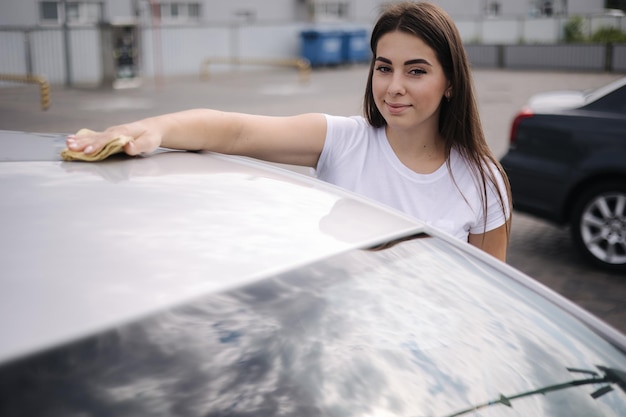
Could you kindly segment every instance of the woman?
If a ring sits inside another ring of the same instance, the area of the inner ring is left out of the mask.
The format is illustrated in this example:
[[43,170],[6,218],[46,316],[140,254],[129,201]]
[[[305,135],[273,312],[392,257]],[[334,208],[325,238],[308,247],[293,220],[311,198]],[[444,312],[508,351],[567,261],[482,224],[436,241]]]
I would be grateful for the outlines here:
[[371,46],[373,55],[364,100],[365,117],[340,117],[321,114],[307,114],[285,117],[273,117],[197,109],[150,118],[108,129],[104,132],[71,136],[67,140],[68,149],[91,155],[113,138],[123,135],[135,138],[124,147],[129,156],[150,152],[159,147],[192,150],[204,150],[249,156],[275,162],[313,167],[320,178],[395,207],[474,245],[504,261],[508,243],[511,205],[510,190],[505,174],[486,144],[473,92],[469,65],[456,27],[445,12],[432,3],[398,3],[386,10],[373,28]]

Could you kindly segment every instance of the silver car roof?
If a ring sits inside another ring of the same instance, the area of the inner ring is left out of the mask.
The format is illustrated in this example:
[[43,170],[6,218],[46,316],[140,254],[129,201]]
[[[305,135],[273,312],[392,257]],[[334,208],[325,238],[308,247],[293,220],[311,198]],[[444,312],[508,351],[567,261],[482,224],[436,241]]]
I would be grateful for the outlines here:
[[24,134],[0,131],[1,248],[2,277],[0,281],[0,362],[90,334],[212,292],[222,291],[355,248],[364,247],[425,230],[425,226],[397,212],[312,178],[248,159],[207,153],[163,152],[147,157],[116,156],[99,163],[62,162],[58,155],[64,144],[64,136]]

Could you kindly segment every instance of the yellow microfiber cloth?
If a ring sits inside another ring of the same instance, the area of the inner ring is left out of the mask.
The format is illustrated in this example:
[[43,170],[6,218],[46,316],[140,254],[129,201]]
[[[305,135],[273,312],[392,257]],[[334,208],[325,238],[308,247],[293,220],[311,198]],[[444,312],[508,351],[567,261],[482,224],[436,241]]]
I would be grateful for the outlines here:
[[[123,149],[126,144],[133,140],[133,138],[129,136],[122,136],[124,135],[116,137],[107,143],[98,152],[87,155],[80,151],[81,152],[72,151],[66,148],[61,152],[61,157],[66,161],[100,161],[114,154],[123,152]],[[87,129],[86,129],[81,129],[76,135],[96,133]]]

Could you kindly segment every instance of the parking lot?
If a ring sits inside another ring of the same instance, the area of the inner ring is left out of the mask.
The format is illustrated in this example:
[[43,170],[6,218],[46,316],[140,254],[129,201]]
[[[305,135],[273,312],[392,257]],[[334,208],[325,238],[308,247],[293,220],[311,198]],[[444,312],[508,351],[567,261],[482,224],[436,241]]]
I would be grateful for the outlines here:
[[[0,89],[0,129],[42,132],[72,133],[82,128],[103,129],[110,125],[158,114],[198,107],[209,107],[227,110],[274,115],[284,115],[305,112],[322,112],[341,115],[360,114],[362,96],[367,76],[366,66],[314,70],[307,82],[301,82],[295,70],[270,68],[240,69],[216,73],[207,81],[194,76],[143,81],[141,87],[119,90],[86,86],[69,88],[54,85],[51,92],[51,107],[46,111],[41,110],[39,92],[35,85],[18,85]],[[626,333],[626,277],[597,270],[583,263],[575,251],[569,238],[569,232],[519,213],[515,212],[508,263],[562,294]],[[476,69],[474,75],[477,97],[488,142],[498,158],[507,151],[509,125],[515,113],[531,94],[542,91],[564,89],[587,89],[601,86],[622,75],[606,73],[570,73],[484,70]]]

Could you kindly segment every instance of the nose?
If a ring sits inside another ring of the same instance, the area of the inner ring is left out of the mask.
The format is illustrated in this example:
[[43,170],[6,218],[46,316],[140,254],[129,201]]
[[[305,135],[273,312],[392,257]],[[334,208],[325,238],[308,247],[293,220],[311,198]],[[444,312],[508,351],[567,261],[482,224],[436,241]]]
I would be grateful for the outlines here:
[[406,93],[406,89],[405,89],[401,73],[395,72],[392,76],[389,83],[388,87],[387,92],[390,96],[394,96],[403,95]]

